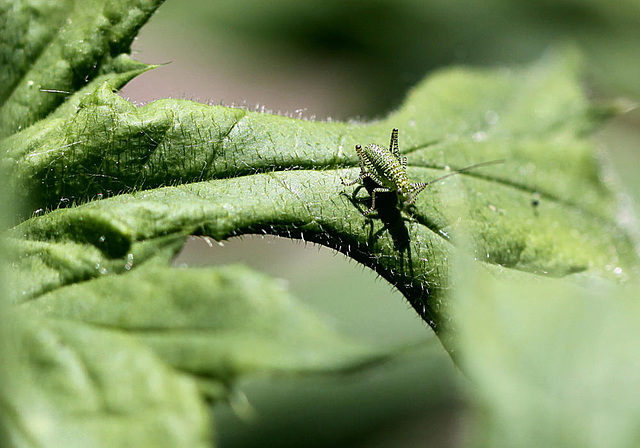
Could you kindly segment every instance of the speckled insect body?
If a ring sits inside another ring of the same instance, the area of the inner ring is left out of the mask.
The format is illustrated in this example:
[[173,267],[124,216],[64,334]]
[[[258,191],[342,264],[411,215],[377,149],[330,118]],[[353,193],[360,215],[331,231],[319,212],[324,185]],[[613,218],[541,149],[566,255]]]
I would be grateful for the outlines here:
[[421,192],[429,185],[454,175],[482,166],[505,162],[502,160],[498,160],[476,164],[450,173],[427,182],[410,182],[407,177],[407,158],[401,155],[398,145],[398,129],[393,129],[391,134],[390,147],[386,149],[375,144],[371,144],[364,147],[356,145],[355,149],[358,155],[361,173],[354,181],[346,181],[341,178],[343,186],[351,186],[368,177],[379,186],[374,188],[371,193],[372,203],[370,208],[363,213],[367,215],[374,211],[376,202],[376,194],[383,193],[396,192],[400,202],[406,206],[412,204],[417,196]]
[[419,182],[415,183],[409,182],[406,173],[408,159],[400,154],[398,144],[398,129],[392,129],[390,145],[388,150],[375,144],[371,144],[363,147],[357,144],[355,148],[359,158],[361,173],[355,180],[347,182],[342,179],[343,185],[348,186],[354,185],[367,177],[380,186],[372,189],[372,206],[363,213],[367,215],[374,211],[375,207],[376,193],[396,192],[401,202],[408,205],[413,203],[416,197],[429,183]]

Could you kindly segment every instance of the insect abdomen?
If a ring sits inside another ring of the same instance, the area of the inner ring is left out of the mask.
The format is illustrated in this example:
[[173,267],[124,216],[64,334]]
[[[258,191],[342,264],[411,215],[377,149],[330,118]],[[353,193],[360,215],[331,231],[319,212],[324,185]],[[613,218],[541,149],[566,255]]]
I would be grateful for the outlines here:
[[407,183],[406,175],[403,166],[397,158],[389,151],[376,145],[368,145],[365,149],[368,159],[367,167],[378,179],[380,184],[392,190],[396,190],[400,184]]

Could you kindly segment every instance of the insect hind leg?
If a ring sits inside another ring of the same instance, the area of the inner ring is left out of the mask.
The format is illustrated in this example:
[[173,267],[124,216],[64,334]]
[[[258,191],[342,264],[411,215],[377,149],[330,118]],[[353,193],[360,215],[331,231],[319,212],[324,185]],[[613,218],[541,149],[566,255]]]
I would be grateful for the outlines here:
[[374,211],[376,207],[376,193],[387,193],[392,191],[388,188],[384,187],[377,187],[372,190],[371,196],[372,200],[371,207],[363,213],[365,216],[368,215]]
[[355,180],[351,181],[346,181],[344,178],[340,177],[340,178],[342,185],[346,186],[350,186],[354,185],[362,180],[365,176],[361,174],[361,175],[356,178]]
[[395,128],[392,131],[391,136],[389,150],[397,159],[401,160],[398,143],[398,130],[399,129]]
[[371,179],[373,181],[378,184],[382,184],[381,183],[377,177],[372,174],[368,172],[361,172],[361,173],[355,180],[351,181],[346,181],[342,178],[340,178],[343,186],[351,186],[367,178]]

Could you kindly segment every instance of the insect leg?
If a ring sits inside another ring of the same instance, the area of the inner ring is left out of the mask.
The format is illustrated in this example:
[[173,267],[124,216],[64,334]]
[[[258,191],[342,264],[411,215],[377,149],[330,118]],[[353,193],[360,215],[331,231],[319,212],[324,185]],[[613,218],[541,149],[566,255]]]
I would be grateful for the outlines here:
[[365,175],[367,172],[364,161],[364,156],[361,145],[356,145],[355,148],[357,154],[359,158],[359,164],[361,171],[360,175],[355,180],[351,181],[346,181],[340,177],[342,185],[347,186],[351,186],[361,181],[365,177],[369,177]]
[[401,158],[399,150],[398,141],[398,129],[394,128],[392,131],[391,135],[389,151],[393,154],[394,154],[396,158],[400,160]]
[[425,187],[429,185],[440,181],[452,176],[474,169],[485,166],[504,163],[505,161],[504,159],[490,161],[478,163],[452,172],[435,179],[431,180],[428,182],[412,183],[411,186],[412,192],[408,198],[406,202],[410,204],[414,201],[416,197]]
[[375,205],[376,193],[386,193],[392,191],[388,188],[382,187],[377,187],[372,190],[372,195],[371,193],[372,200],[372,204],[370,208],[364,212],[362,214],[367,215],[371,213],[375,210]]
[[408,204],[412,204],[416,198],[418,194],[424,190],[431,182],[427,183],[420,182],[422,183],[412,183],[410,184],[411,188],[411,193],[408,197],[405,202]]
[[381,181],[379,181],[377,177],[372,174],[368,172],[361,172],[361,174],[355,180],[348,182],[341,178],[342,184],[345,186],[351,186],[361,181],[366,178],[368,178],[372,180],[379,185],[381,185]]
[[341,177],[341,181],[342,185],[346,186],[350,186],[354,185],[362,180],[366,177],[369,177],[365,174],[369,174],[367,173],[361,173],[355,180],[351,181],[345,181],[345,179]]
[[365,157],[364,152],[362,149],[361,145],[356,145],[355,148],[357,154],[359,158],[359,164],[362,172],[366,172],[365,163]]

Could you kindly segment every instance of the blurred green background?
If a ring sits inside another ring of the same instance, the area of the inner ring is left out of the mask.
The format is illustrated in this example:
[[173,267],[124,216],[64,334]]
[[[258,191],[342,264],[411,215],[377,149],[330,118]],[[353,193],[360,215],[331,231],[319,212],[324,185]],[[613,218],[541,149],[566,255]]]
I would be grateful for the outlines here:
[[[185,98],[214,104],[235,105],[320,120],[368,120],[383,116],[400,104],[408,90],[432,70],[451,65],[506,67],[536,59],[554,47],[570,44],[579,47],[584,57],[584,87],[594,100],[622,99],[640,103],[640,2],[636,0],[609,2],[602,0],[490,0],[479,2],[456,0],[322,0],[264,2],[259,0],[168,0],[142,31],[134,46],[134,57],[149,63],[170,63],[134,80],[123,91],[123,95],[140,104],[164,97]],[[224,246],[193,238],[175,263],[199,265],[240,261],[287,280],[293,293],[330,317],[343,332],[377,344],[424,343],[424,349],[411,351],[393,364],[341,378],[246,378],[230,406],[216,406],[217,439],[222,447],[278,446],[449,447],[462,445],[466,409],[460,384],[465,382],[430,331],[398,293],[371,272],[326,249],[298,242],[257,237],[225,242]],[[640,111],[636,109],[604,126],[595,137],[633,201],[640,203]]]

